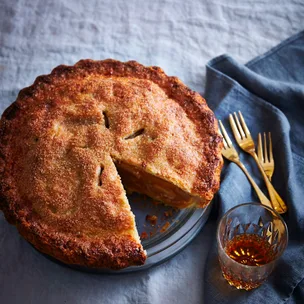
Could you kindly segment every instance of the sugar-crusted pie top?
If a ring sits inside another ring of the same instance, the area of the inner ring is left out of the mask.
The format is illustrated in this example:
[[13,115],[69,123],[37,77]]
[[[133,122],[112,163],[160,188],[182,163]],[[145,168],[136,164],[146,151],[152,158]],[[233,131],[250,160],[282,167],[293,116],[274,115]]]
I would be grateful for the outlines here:
[[177,77],[168,77],[159,67],[145,67],[133,61],[124,63],[113,60],[96,61],[83,60],[72,66],[59,66],[49,75],[38,77],[33,85],[20,91],[17,99],[3,114],[0,126],[0,196],[0,206],[9,222],[16,225],[20,233],[38,249],[64,262],[97,267],[106,267],[116,269],[144,263],[146,256],[139,240],[134,221],[116,166],[118,162],[126,163],[173,184],[197,199],[197,207],[204,207],[210,202],[219,187],[219,177],[222,164],[221,151],[222,143],[217,131],[217,123],[213,113],[199,94],[189,90]]

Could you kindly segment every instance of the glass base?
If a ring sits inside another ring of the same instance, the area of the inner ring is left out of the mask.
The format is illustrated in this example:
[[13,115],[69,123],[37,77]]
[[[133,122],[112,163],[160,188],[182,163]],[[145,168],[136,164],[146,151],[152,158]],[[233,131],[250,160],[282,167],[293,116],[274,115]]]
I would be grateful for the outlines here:
[[240,280],[222,272],[223,276],[227,281],[229,284],[230,285],[238,289],[242,289],[248,291],[257,288],[262,285],[262,284],[265,280],[262,281],[248,282],[241,280]]

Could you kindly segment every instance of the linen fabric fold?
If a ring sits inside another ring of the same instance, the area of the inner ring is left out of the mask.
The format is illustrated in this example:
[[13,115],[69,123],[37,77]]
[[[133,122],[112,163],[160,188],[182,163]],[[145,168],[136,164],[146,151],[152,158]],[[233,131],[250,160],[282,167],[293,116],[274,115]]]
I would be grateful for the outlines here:
[[[218,119],[222,120],[240,154],[242,160],[264,192],[268,195],[261,175],[256,166],[253,159],[238,148],[229,125],[228,117],[229,113],[241,111],[255,141],[259,132],[272,132],[275,169],[272,181],[274,186],[287,204],[288,212],[282,216],[287,224],[289,231],[289,243],[275,270],[266,282],[258,289],[248,292],[237,291],[228,285],[220,273],[215,246],[210,251],[205,274],[205,303],[295,303],[303,297],[304,286],[303,282],[304,274],[304,212],[303,203],[304,193],[303,189],[304,179],[304,31],[285,41],[265,54],[260,56],[244,65],[240,64],[228,55],[223,55],[213,59],[207,65],[206,91],[205,96]],[[223,170],[221,187],[218,197],[218,219],[230,208],[244,202],[259,201],[243,172],[235,164],[225,161],[226,165]]]

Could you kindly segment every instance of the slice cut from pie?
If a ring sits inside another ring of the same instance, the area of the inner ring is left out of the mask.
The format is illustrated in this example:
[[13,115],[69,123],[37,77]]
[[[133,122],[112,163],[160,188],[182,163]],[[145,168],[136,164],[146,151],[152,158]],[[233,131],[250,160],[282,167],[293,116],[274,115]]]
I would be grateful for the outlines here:
[[202,206],[207,203],[205,199],[199,196],[188,192],[179,187],[175,184],[146,171],[139,167],[133,166],[127,163],[119,162],[117,165],[118,171],[121,178],[125,187],[129,193],[135,192],[145,194],[150,197],[167,205],[181,209],[193,205],[197,207]]
[[138,235],[133,214],[128,203],[124,188],[145,194],[168,205],[179,208],[194,207],[203,208],[211,201],[219,186],[219,178],[222,165],[221,151],[222,145],[214,115],[200,95],[190,90],[177,77],[168,77],[160,68],[143,66],[133,61],[124,63],[113,60],[98,61],[84,60],[73,66],[59,66],[49,75],[38,77],[33,85],[21,91],[17,99],[3,114],[0,125],[0,206],[9,222],[17,226],[20,233],[38,249],[66,263],[102,268],[118,269],[145,263],[146,255]]

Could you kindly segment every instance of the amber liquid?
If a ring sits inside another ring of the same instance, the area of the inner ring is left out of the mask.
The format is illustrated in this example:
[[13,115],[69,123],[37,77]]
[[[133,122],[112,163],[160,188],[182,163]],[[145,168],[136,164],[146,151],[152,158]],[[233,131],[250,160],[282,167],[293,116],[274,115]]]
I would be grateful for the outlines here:
[[261,237],[261,236],[253,234],[243,234],[235,237],[230,241],[228,243],[226,247],[226,252],[228,256],[239,263],[250,266],[260,266],[269,263],[273,258],[274,254],[271,246],[267,239]]
[[[264,265],[270,262],[274,259],[275,255],[273,250],[270,244],[267,240],[258,235],[252,234],[244,234],[236,236],[231,240],[227,243],[225,250],[228,256],[232,259],[241,264],[251,266],[259,266]],[[242,275],[238,273],[233,272],[233,269],[229,269],[222,264],[223,275],[230,284],[238,288],[249,290],[258,287],[266,279],[267,275],[265,273],[265,279],[263,276],[251,277],[242,277]]]

